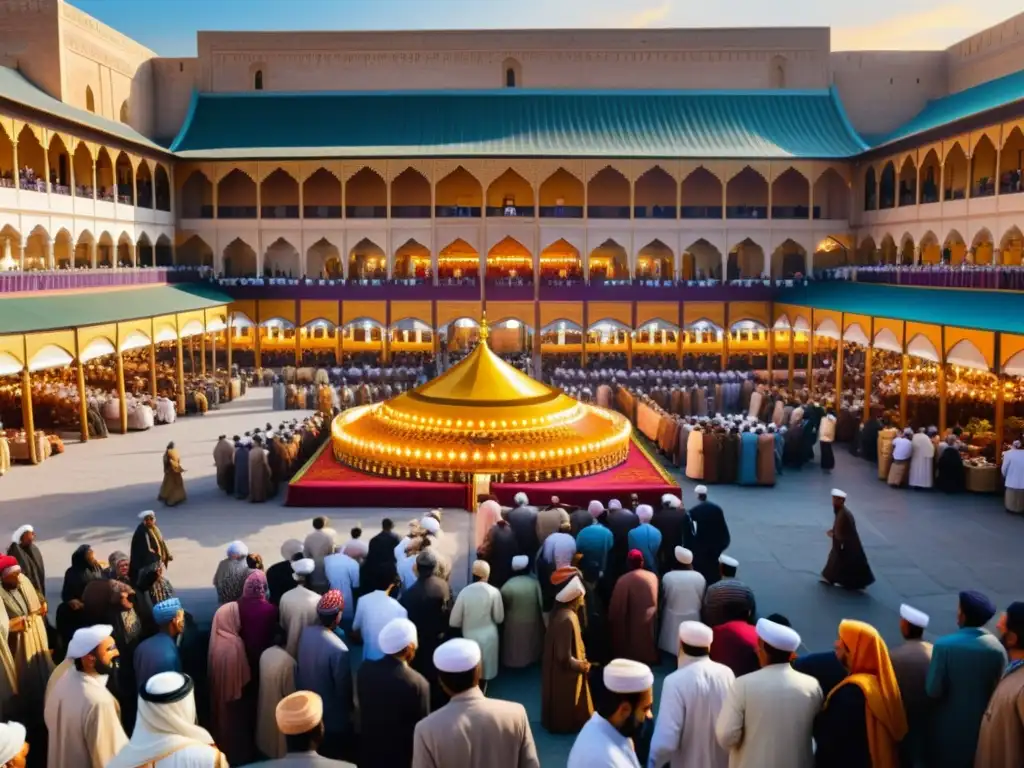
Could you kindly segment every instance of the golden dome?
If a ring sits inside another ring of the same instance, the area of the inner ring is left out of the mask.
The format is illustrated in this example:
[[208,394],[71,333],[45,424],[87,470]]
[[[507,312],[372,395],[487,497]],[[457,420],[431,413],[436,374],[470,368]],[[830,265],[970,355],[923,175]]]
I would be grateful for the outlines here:
[[465,482],[478,473],[492,475],[496,481],[534,481],[583,476],[603,471],[626,460],[632,426],[618,413],[579,402],[560,391],[528,377],[496,356],[487,345],[488,329],[485,319],[481,324],[481,340],[471,354],[438,378],[388,401],[350,409],[337,416],[332,425],[332,442],[336,459],[359,470],[392,477],[450,482]]

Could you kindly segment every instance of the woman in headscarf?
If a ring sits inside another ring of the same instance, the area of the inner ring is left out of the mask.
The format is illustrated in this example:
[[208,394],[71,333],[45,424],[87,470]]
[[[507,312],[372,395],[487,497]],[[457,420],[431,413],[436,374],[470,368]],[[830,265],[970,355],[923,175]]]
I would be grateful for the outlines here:
[[153,616],[153,609],[155,605],[174,596],[175,592],[173,586],[165,576],[163,564],[156,560],[140,570],[136,586],[136,610],[142,625],[142,630],[145,637],[151,636],[159,630]]
[[143,638],[142,625],[133,605],[135,594],[131,587],[118,581],[106,579],[99,579],[89,583],[83,593],[85,625],[98,624],[108,624],[112,626],[111,634],[120,653],[119,667],[113,677],[111,689],[121,706],[121,718],[126,732],[130,734],[134,726],[137,701],[137,685],[132,661],[135,649]]
[[189,676],[175,672],[165,672],[153,676],[139,693],[138,716],[136,727],[129,742],[107,764],[106,768],[135,768],[165,764],[228,768],[227,758],[218,751],[210,733],[197,725],[197,715],[193,681]]
[[163,458],[164,478],[158,494],[158,500],[164,502],[166,506],[172,507],[185,501],[187,499],[182,475],[185,470],[181,466],[180,457],[173,442],[169,442]]
[[103,577],[118,581],[130,585],[131,583],[129,574],[130,570],[130,560],[128,555],[121,551],[113,551],[108,558],[108,567],[103,570]]
[[210,693],[210,712],[211,732],[233,765],[244,764],[250,760],[255,722],[255,699],[251,691],[252,676],[241,631],[239,606],[235,601],[220,607],[214,615],[210,633],[208,657],[208,673]]
[[102,568],[96,560],[95,555],[90,545],[82,544],[74,552],[71,559],[71,567],[66,570],[62,590],[62,604],[58,607],[56,620],[58,632],[66,646],[76,630],[88,624],[83,612],[83,596],[86,585],[91,582],[103,578]]
[[213,585],[217,592],[219,603],[223,604],[235,601],[241,597],[245,581],[251,571],[247,563],[248,549],[242,541],[233,541],[228,546],[225,559],[220,562],[213,578]]
[[245,582],[242,596],[237,602],[239,608],[241,636],[245,645],[247,657],[254,678],[258,677],[260,655],[274,644],[274,638],[279,622],[279,609],[268,600],[269,591],[265,574],[258,570],[250,573]]
[[900,691],[886,645],[875,628],[860,621],[844,620],[839,624],[836,655],[849,674],[828,695],[814,725],[814,738],[816,745],[815,764],[821,768],[900,768],[899,743],[906,735],[908,727]]

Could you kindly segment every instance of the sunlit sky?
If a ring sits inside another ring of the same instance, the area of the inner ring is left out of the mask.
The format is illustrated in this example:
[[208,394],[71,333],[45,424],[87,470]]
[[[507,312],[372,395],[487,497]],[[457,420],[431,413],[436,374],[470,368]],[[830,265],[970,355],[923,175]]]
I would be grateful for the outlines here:
[[197,30],[346,30],[518,28],[602,28],[831,26],[833,50],[941,49],[1021,12],[1021,0],[807,0],[516,0],[72,0],[76,6],[164,56],[195,56]]

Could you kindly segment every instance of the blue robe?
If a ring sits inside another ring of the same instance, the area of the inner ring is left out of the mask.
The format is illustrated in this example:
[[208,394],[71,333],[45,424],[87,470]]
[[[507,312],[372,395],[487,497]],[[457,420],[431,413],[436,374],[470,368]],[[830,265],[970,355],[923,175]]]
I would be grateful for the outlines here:
[[182,665],[177,643],[163,631],[141,642],[136,648],[132,658],[133,667],[135,671],[137,684],[141,689],[153,675],[165,672],[182,672]]
[[318,625],[304,627],[299,641],[295,681],[297,690],[308,690],[318,694],[323,702],[323,722],[327,736],[332,740],[350,738],[353,731],[353,681],[351,667],[350,653],[345,643],[331,630]]
[[758,436],[752,432],[745,432],[740,435],[741,441],[739,476],[739,485],[757,485],[757,448]]
[[599,523],[595,523],[582,529],[576,537],[577,554],[582,555],[581,569],[586,573],[589,567],[597,574],[605,572],[608,564],[608,555],[614,543],[614,536],[607,527]]
[[1007,661],[1006,654],[1000,640],[983,628],[963,628],[935,642],[926,682],[926,692],[933,701],[932,718],[927,738],[928,764],[931,768],[971,768],[974,764],[980,726],[992,694],[1002,677]]
[[248,461],[250,449],[245,446],[239,446],[235,452],[235,467],[234,490],[236,498],[243,499],[247,499],[249,495],[249,461]]
[[282,383],[275,383],[272,388],[272,410],[286,410],[286,394],[285,385]]
[[643,555],[645,569],[656,574],[659,572],[657,556],[662,542],[662,533],[650,523],[643,523],[628,532],[627,542],[629,550],[638,549]]

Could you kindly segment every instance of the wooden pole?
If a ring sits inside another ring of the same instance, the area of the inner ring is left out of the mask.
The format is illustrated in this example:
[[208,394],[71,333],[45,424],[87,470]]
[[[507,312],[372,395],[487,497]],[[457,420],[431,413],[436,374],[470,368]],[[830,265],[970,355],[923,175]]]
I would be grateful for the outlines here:
[[870,325],[868,339],[868,345],[866,349],[865,360],[864,383],[864,403],[862,411],[861,423],[866,424],[870,416],[871,412],[872,377],[873,357],[874,323],[873,316],[870,320]]
[[124,373],[123,358],[123,354],[119,349],[115,354],[115,361],[117,384],[117,391],[119,402],[119,410],[120,434],[126,434],[128,430],[128,420]]
[[900,422],[901,428],[907,427],[907,419],[908,413],[907,406],[908,392],[907,394],[909,361],[909,356],[904,352],[902,356],[901,383],[900,399],[899,403],[900,411]]
[[158,395],[157,388],[156,344],[154,328],[155,324],[151,322],[151,330],[149,350],[149,371],[150,393],[154,398]]
[[[583,302],[583,324],[581,336],[581,365],[585,368],[587,361],[587,343],[589,332],[588,309],[587,302]],[[627,368],[631,367],[631,357],[627,357]]]
[[84,372],[84,367],[80,357],[80,344],[79,333],[76,329],[75,338],[76,376],[79,401],[80,435],[81,442],[87,442],[89,438],[88,423],[88,408]]
[[770,388],[774,383],[774,365],[775,343],[775,331],[773,327],[769,327],[767,331],[767,366],[768,384]]
[[812,400],[814,395],[814,360],[815,342],[814,330],[815,326],[814,321],[814,311],[811,307],[810,314],[810,327],[808,331],[807,377],[806,378],[806,384],[808,400]]
[[845,322],[845,314],[841,312],[840,334],[838,342],[836,361],[836,370],[835,393],[833,405],[838,415],[841,405],[841,400],[843,389],[844,363],[844,357],[845,353],[843,341],[843,329]]
[[995,460],[997,467],[1001,466],[1001,461],[1005,436],[1005,385],[1003,371],[1001,344],[1001,333],[996,333],[994,341],[994,358],[997,390],[995,406],[995,429],[996,433]]
[[261,376],[261,348],[259,310],[259,300],[256,303],[256,316],[255,323],[253,327],[253,333],[254,365],[257,376]]
[[684,311],[683,302],[679,302],[678,317],[677,350],[676,349],[677,363],[677,367],[682,370],[684,362]]
[[206,333],[204,327],[204,331],[200,336],[200,375],[205,377],[207,372],[206,355]]
[[724,312],[723,317],[724,321],[723,338],[723,344],[720,362],[720,370],[724,371],[728,369],[730,332],[729,311],[729,303],[724,301],[723,310]]
[[40,459],[36,450],[34,420],[32,401],[31,377],[27,362],[22,374],[22,405],[23,427],[28,445],[30,463],[35,464],[39,463]]
[[787,387],[791,392],[795,391],[795,329],[791,323],[789,330],[789,343],[788,366],[788,376]]
[[217,374],[216,353],[216,341],[217,333],[212,333],[210,338],[211,344],[211,367],[214,378],[216,378]]
[[232,377],[232,368],[233,364],[232,359],[233,347],[231,314],[229,312],[227,327],[225,332],[226,336],[226,363],[227,375],[229,383],[228,393],[228,400],[232,399],[232,388],[230,384]]
[[184,376],[183,365],[183,347],[180,335],[180,323],[178,317],[175,317],[176,331],[176,377],[177,381],[176,386],[176,406],[178,415],[184,415],[186,411],[185,406]]

